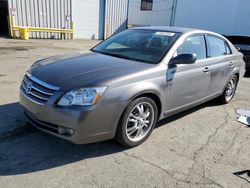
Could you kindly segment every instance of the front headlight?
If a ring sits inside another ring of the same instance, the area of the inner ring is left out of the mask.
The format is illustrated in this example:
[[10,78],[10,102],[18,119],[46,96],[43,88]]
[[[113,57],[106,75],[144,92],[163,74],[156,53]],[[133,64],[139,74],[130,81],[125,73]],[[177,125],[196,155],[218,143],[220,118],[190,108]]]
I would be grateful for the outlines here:
[[83,88],[75,90],[72,90],[68,92],[62,96],[58,103],[59,106],[70,106],[74,105],[85,106],[95,105],[99,100],[107,88],[108,87],[96,87],[94,88]]

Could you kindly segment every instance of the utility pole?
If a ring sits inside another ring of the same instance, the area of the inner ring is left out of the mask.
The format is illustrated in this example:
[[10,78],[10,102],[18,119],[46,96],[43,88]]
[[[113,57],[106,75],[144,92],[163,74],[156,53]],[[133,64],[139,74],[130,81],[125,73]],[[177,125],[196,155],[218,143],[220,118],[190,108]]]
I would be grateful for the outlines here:
[[177,1],[179,0],[173,0],[173,4],[172,9],[170,21],[170,26],[174,26],[176,12],[177,6]]

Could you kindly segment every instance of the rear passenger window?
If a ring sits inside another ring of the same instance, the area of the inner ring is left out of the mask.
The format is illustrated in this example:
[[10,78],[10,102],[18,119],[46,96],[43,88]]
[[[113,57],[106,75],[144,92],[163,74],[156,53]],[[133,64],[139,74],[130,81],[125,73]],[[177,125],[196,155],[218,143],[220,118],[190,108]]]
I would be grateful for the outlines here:
[[204,36],[200,35],[195,35],[197,36],[192,36],[186,39],[184,43],[177,49],[177,55],[185,53],[189,53],[196,54],[197,58],[197,60],[206,58],[206,46]]
[[207,38],[209,46],[209,57],[216,57],[226,55],[231,53],[229,48],[226,44],[224,40],[216,37],[210,36],[207,37]]

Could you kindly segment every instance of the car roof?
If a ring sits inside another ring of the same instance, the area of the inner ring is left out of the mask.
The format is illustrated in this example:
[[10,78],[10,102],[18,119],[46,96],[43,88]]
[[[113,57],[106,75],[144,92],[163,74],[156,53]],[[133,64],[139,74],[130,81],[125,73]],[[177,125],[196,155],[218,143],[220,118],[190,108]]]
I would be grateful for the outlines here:
[[157,31],[170,32],[184,34],[189,34],[187,33],[196,34],[196,33],[203,34],[208,34],[214,36],[216,36],[223,39],[227,41],[227,42],[230,46],[230,47],[234,53],[238,51],[230,41],[225,37],[224,36],[214,32],[206,30],[190,28],[183,27],[167,26],[142,26],[140,27],[134,27],[130,29],[134,30],[132,29],[139,30],[148,30]]
[[169,32],[184,33],[190,32],[193,31],[202,31],[207,32],[207,31],[196,29],[181,27],[165,26],[143,26],[141,27],[133,27],[132,29],[150,30],[164,31]]

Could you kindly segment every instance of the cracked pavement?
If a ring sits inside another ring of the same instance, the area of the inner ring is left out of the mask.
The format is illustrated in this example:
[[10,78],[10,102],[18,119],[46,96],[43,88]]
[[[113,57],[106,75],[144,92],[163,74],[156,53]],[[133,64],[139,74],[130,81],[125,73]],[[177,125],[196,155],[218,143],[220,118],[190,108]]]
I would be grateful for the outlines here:
[[83,145],[73,145],[65,141],[55,138],[37,130],[28,124],[18,104],[18,87],[25,72],[35,60],[54,55],[68,53],[83,52],[95,45],[98,41],[78,40],[73,41],[45,40],[32,40],[26,41],[0,38],[0,143],[0,187],[7,187],[116,187],[233,187],[249,187],[250,178],[246,173],[238,176],[233,173],[250,169],[250,129],[236,121],[235,108],[250,108],[250,75],[244,77],[239,86],[238,91],[233,101],[227,105],[219,105],[216,101],[212,101],[159,122],[149,139],[141,146],[131,149],[126,149],[112,141]]

